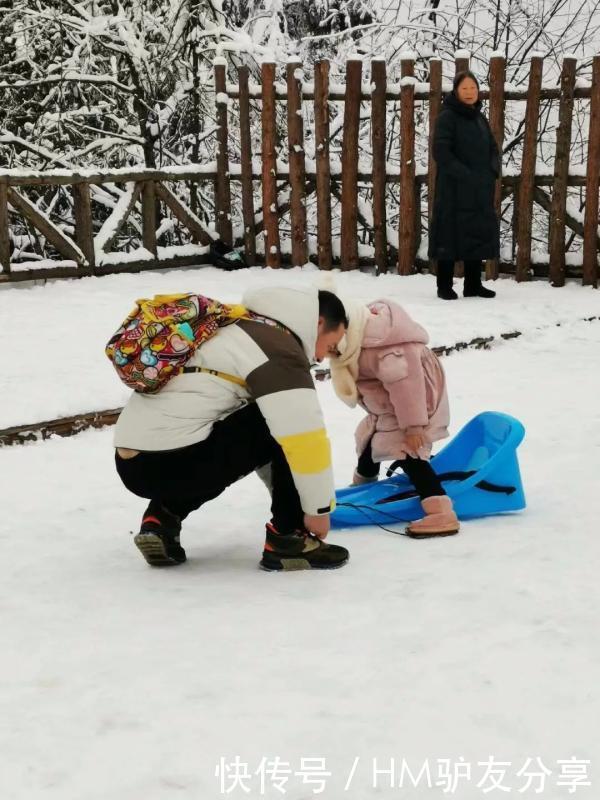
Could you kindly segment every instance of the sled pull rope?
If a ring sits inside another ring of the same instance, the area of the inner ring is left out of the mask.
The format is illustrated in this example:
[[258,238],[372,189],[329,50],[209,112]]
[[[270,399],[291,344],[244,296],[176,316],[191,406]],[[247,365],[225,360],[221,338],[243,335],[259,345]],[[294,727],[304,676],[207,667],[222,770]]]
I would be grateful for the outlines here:
[[[339,502],[335,505],[338,507],[345,507],[352,508],[362,513],[370,523],[384,531],[392,533],[396,535],[401,535],[408,536],[406,530],[400,531],[385,527],[385,526],[375,521],[367,512],[372,509],[368,506],[360,505],[348,502]],[[389,517],[393,522],[407,524],[407,520],[400,519],[391,514],[378,510],[378,514]]]

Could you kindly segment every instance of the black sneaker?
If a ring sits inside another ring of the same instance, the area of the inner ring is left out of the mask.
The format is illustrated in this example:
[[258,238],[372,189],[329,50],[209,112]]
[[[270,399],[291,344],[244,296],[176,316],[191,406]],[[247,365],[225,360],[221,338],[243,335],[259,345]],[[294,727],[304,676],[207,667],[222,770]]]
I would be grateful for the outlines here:
[[438,298],[445,300],[455,300],[459,298],[457,294],[451,287],[446,289],[438,289],[437,294]]
[[312,534],[305,531],[299,531],[289,535],[279,534],[270,522],[266,527],[266,539],[262,558],[259,566],[263,569],[269,571],[289,571],[311,569],[334,569],[345,565],[350,557],[346,548],[336,545],[327,544]]
[[180,537],[181,523],[178,517],[156,503],[152,501],[143,516],[140,532],[134,537],[135,544],[150,566],[170,566],[180,564],[186,561],[186,552],[180,544]]
[[464,289],[463,294],[464,297],[477,297],[486,298],[490,299],[496,297],[496,292],[485,287],[481,286],[467,289]]

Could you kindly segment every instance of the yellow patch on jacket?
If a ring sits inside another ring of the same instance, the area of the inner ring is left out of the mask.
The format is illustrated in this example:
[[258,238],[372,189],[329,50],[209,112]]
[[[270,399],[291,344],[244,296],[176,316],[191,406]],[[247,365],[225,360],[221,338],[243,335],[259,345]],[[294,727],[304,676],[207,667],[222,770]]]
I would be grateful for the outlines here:
[[283,450],[291,470],[299,474],[316,474],[329,468],[331,464],[330,444],[325,429],[321,429],[280,437],[277,440]]

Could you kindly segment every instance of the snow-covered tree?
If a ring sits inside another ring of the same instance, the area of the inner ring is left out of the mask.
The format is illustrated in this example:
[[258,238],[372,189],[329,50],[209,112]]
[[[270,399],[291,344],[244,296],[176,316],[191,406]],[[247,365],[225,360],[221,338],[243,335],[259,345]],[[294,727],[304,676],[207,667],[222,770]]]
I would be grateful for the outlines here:
[[[0,166],[36,168],[89,166],[110,167],[141,163],[149,167],[214,160],[216,148],[213,57],[225,56],[230,66],[229,79],[235,81],[237,66],[249,65],[253,80],[260,79],[260,60],[266,57],[283,64],[290,55],[300,59],[307,79],[312,78],[312,64],[321,57],[332,60],[331,82],[340,83],[349,54],[364,55],[363,79],[368,82],[371,56],[385,57],[389,80],[398,81],[402,53],[415,52],[417,79],[427,81],[431,55],[443,58],[445,79],[452,76],[456,49],[470,50],[472,67],[485,84],[490,55],[500,51],[506,58],[508,83],[523,88],[527,85],[531,52],[545,55],[544,84],[557,85],[563,54],[574,51],[578,57],[578,79],[587,79],[600,35],[600,0],[250,0],[0,0],[0,91]],[[523,135],[524,104],[506,104],[505,164],[517,168]],[[557,105],[545,102],[541,114],[539,157],[552,164]],[[572,158],[579,163],[585,159],[586,112],[577,104]],[[389,103],[388,162],[397,167],[399,155],[398,107]],[[213,217],[211,188],[190,188],[190,203],[207,220]],[[340,157],[343,104],[331,103],[332,159]],[[427,107],[418,101],[417,159],[427,160]],[[364,105],[360,134],[361,159],[368,165],[370,157],[370,109]],[[230,151],[233,162],[240,159],[236,103],[230,106]],[[361,188],[362,240],[370,241],[368,188]],[[311,104],[304,106],[307,158],[314,158]],[[389,186],[390,241],[397,226],[395,214],[397,187]],[[253,151],[260,150],[260,122],[257,108],[252,113]],[[278,107],[282,159],[286,157],[284,105]],[[61,210],[60,192],[39,199],[42,207]],[[106,186],[105,203],[118,202],[120,189]],[[309,197],[308,219],[314,230],[315,212]],[[234,195],[233,214],[239,214],[239,196]]]
[[[212,59],[222,39],[227,39],[227,28],[219,5],[208,2],[153,0],[15,0],[0,21],[2,35],[9,48],[1,53],[0,82],[9,99],[0,111],[0,122],[4,144],[9,144],[9,132],[13,137],[13,163],[18,150],[28,149],[26,142],[37,144],[36,157],[41,157],[41,149],[68,157],[70,163],[101,161],[112,166],[139,160],[148,166],[187,160],[190,135],[198,134],[197,123],[212,116],[212,102],[208,107],[204,88],[211,81]],[[196,109],[196,121],[192,120],[191,107]]]

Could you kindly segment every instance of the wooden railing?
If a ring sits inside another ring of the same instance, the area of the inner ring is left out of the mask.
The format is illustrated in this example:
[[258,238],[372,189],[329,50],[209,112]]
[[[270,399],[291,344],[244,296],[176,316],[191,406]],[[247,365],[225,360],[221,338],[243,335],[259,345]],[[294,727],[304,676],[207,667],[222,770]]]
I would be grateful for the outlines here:
[[[52,171],[27,174],[14,170],[0,171],[0,280],[97,274],[205,262],[209,243],[216,235],[226,243],[244,245],[247,261],[276,268],[286,263],[301,265],[312,259],[324,270],[337,263],[345,270],[373,262],[380,273],[394,269],[404,276],[428,264],[417,255],[424,218],[431,209],[435,190],[435,163],[431,157],[431,140],[444,89],[441,60],[430,60],[428,83],[417,83],[413,58],[403,58],[399,83],[389,82],[384,61],[371,61],[369,85],[363,83],[363,62],[348,60],[344,86],[330,84],[328,61],[315,64],[313,81],[305,82],[300,64],[292,61],[285,66],[285,82],[278,82],[276,64],[262,63],[260,84],[251,82],[247,67],[238,69],[238,84],[227,83],[225,61],[215,60],[215,100],[218,126],[216,160],[207,164],[147,169]],[[500,213],[502,198],[513,197],[514,259],[487,263],[488,278],[509,271],[519,280],[542,274],[559,287],[570,274],[596,286],[598,274],[598,196],[600,181],[600,56],[594,59],[591,82],[576,81],[576,59],[564,58],[559,87],[542,86],[543,58],[533,56],[527,88],[505,86],[505,61],[497,56],[490,60],[489,88],[482,88],[491,127],[501,150],[504,144],[505,102],[520,101],[526,103],[519,168],[499,179],[495,199]],[[63,263],[12,263],[8,212],[20,216],[53,247]],[[51,220],[22,190],[36,191],[45,186],[69,186],[74,222],[71,232]],[[553,167],[537,168],[538,130],[542,100],[559,104]],[[569,166],[575,99],[589,101],[585,165]],[[214,230],[190,208],[189,189],[204,183],[214,190]],[[532,258],[532,224],[534,204],[549,214],[547,259]],[[157,233],[167,212],[187,233],[189,244],[160,248]],[[344,102],[341,159],[332,158],[329,101]],[[139,216],[139,248],[125,254],[111,251],[127,221]],[[395,167],[388,162],[390,103],[399,109],[399,164]],[[99,222],[92,205],[108,185],[112,191],[111,213]],[[573,214],[568,207],[568,187],[585,187],[584,214]],[[388,187],[398,184],[397,231],[390,236]],[[567,229],[581,241],[580,260],[565,257],[565,236]],[[259,113],[262,144],[259,165],[252,151],[252,119]],[[310,195],[316,196],[315,242],[310,241],[306,205]],[[339,257],[332,233],[332,197],[340,203]],[[370,125],[370,164],[358,159],[365,124]],[[425,136],[429,151],[426,164],[416,165],[417,141]],[[309,109],[314,160],[306,157],[305,118]],[[417,102],[426,102],[426,134],[417,126],[415,110]],[[364,257],[359,246],[359,231],[368,233],[370,253]],[[289,213],[289,243],[282,240],[280,222]],[[285,138],[278,128],[282,103],[287,105]],[[370,197],[368,213],[359,201],[359,192],[367,189]],[[466,69],[469,60],[460,53],[454,69]],[[283,140],[288,161],[278,158],[277,146]],[[232,206],[241,223],[235,242]],[[232,140],[240,161],[231,161]],[[259,203],[253,182],[260,182]]]

